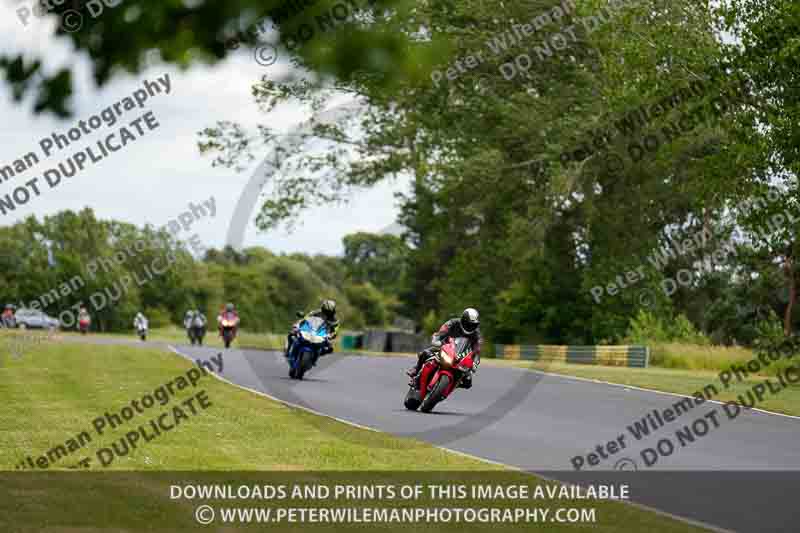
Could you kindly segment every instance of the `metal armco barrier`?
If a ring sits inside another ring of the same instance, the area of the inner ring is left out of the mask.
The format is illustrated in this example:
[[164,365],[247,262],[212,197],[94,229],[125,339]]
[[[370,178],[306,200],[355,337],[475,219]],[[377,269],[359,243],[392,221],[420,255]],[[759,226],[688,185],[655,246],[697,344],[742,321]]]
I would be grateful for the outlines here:
[[579,346],[535,345],[530,346],[516,345],[505,345],[497,344],[495,348],[496,358],[500,359],[519,360],[549,361],[584,364],[595,364],[611,366],[647,367],[649,362],[649,348],[645,346]]
[[369,330],[363,333],[359,332],[351,332],[342,334],[341,349],[345,350],[350,349],[362,349],[375,352],[406,353],[417,353],[423,349],[429,347],[430,343],[429,337],[401,331],[381,330]]

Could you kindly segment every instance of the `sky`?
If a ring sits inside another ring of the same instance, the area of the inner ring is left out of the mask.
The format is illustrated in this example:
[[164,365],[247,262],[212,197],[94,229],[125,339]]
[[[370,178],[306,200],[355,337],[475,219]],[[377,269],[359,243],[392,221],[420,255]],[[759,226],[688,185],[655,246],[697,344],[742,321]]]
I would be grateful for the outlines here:
[[[260,112],[249,91],[263,74],[277,79],[289,69],[282,56],[268,68],[256,63],[252,50],[239,50],[215,66],[197,66],[183,72],[167,65],[154,64],[138,75],[123,74],[99,90],[94,85],[85,53],[76,54],[69,41],[52,37],[53,18],[31,19],[26,27],[17,17],[14,5],[0,0],[0,53],[23,53],[42,59],[47,73],[72,65],[76,92],[72,99],[74,116],[61,121],[50,115],[33,115],[31,101],[14,102],[7,84],[0,82],[0,166],[7,166],[33,150],[43,161],[0,185],[2,198],[34,176],[43,181],[42,173],[78,151],[90,146],[150,110],[160,125],[130,144],[51,189],[45,185],[42,194],[0,218],[0,225],[9,225],[32,214],[40,218],[67,209],[78,210],[90,206],[100,218],[120,220],[141,226],[147,223],[162,227],[188,210],[189,203],[199,204],[214,197],[217,216],[201,218],[190,227],[206,248],[224,246],[230,220],[242,190],[267,152],[256,154],[257,159],[243,172],[211,167],[211,157],[198,154],[196,133],[220,120],[237,121],[254,132],[256,123],[266,124],[279,131],[288,131],[311,116],[297,107],[288,107],[266,115]],[[342,253],[341,237],[357,231],[380,232],[394,223],[399,212],[394,193],[406,191],[407,180],[401,179],[358,194],[349,205],[322,208],[303,214],[292,233],[281,230],[258,233],[251,218],[243,245],[261,245],[275,252]],[[39,141],[56,133],[66,134],[69,129],[139,89],[145,79],[152,82],[168,73],[172,89],[148,100],[142,108],[125,112],[114,127],[104,126],[44,160]]]

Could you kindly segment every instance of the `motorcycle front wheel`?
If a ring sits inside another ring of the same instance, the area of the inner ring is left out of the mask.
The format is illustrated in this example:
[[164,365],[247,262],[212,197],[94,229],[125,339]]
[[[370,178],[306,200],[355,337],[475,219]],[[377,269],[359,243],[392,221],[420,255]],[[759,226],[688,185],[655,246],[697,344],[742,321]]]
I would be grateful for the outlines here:
[[436,404],[442,400],[444,392],[450,384],[450,376],[446,375],[441,375],[433,389],[426,396],[422,402],[420,409],[421,412],[428,413],[434,408]]
[[305,372],[311,368],[313,364],[313,352],[305,351],[300,355],[300,359],[298,363],[296,374],[297,379],[302,380]]
[[412,387],[409,387],[409,390],[404,401],[405,408],[412,411],[416,411],[419,407],[421,403],[420,398],[420,394],[417,390]]

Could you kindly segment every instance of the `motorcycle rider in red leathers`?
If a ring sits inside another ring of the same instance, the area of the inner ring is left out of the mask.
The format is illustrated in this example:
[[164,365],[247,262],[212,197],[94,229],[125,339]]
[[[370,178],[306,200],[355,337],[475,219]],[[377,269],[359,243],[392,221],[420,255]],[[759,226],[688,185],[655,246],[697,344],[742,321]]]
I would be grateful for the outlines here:
[[[445,322],[432,337],[432,346],[419,353],[417,364],[406,372],[410,377],[410,386],[418,388],[418,380],[421,368],[427,359],[431,356],[433,351],[438,350],[448,338],[466,337],[470,339],[473,347],[474,374],[480,363],[480,354],[482,339],[479,327],[479,312],[473,308],[466,308],[460,318],[453,318]],[[472,385],[472,375],[470,374],[463,378],[459,387],[469,389]]]

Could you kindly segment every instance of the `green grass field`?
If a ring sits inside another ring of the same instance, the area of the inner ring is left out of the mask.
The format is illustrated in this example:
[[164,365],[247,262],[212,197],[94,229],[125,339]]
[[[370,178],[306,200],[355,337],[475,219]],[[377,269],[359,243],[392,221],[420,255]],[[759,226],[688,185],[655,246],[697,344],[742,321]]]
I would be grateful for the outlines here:
[[[414,441],[354,427],[289,407],[206,376],[176,394],[168,404],[153,406],[116,429],[98,435],[91,422],[108,411],[118,412],[125,406],[195,368],[188,362],[164,351],[117,345],[85,345],[53,341],[30,347],[20,358],[4,357],[0,365],[0,470],[13,470],[26,456],[38,457],[85,430],[93,440],[36,474],[5,476],[0,501],[0,531],[36,531],[22,526],[43,519],[49,524],[71,524],[48,531],[85,531],[98,519],[111,530],[128,530],[118,524],[139,524],[154,515],[160,522],[154,531],[192,530],[179,525],[177,512],[189,513],[192,502],[170,502],[152,477],[144,477],[146,472],[169,471],[173,479],[194,479],[190,471],[238,472],[243,471],[297,472],[298,479],[311,479],[323,473],[369,472],[374,479],[375,471],[438,472],[441,479],[456,483],[462,476],[476,480],[504,474],[534,485],[546,482]],[[597,524],[548,524],[547,531],[648,531],[655,533],[702,531],[677,521],[621,503],[597,501],[568,502],[552,500],[530,502],[537,507],[555,506],[596,507]],[[122,437],[126,432],[203,390],[210,405],[149,442],[142,442],[125,457],[118,457],[105,469],[94,456],[95,451]],[[92,458],[90,471],[138,471],[139,476],[88,478],[74,473],[51,477],[84,457]],[[464,531],[465,525],[441,524],[425,528],[434,531]],[[37,506],[19,505],[24,494],[37,494]],[[381,525],[370,530],[401,531],[411,527]],[[468,531],[490,531],[498,526],[473,524]],[[54,509],[42,504],[44,495],[51,502],[61,502]],[[49,492],[41,492],[44,481],[54,488]],[[531,525],[519,525],[512,528],[529,530]],[[328,532],[342,529],[318,527]],[[40,477],[49,471],[50,480]]]

